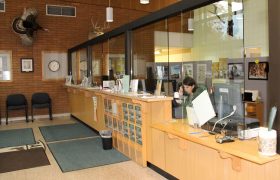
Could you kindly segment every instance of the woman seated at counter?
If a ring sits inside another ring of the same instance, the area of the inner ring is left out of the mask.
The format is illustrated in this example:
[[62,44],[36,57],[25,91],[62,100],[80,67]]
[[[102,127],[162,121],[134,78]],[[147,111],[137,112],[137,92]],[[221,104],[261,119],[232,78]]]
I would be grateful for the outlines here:
[[192,108],[192,101],[201,93],[207,88],[198,86],[194,79],[190,77],[186,77],[183,81],[183,84],[179,83],[178,89],[176,94],[172,103],[172,108],[173,118],[185,118],[186,116],[186,108],[187,106],[191,106]]

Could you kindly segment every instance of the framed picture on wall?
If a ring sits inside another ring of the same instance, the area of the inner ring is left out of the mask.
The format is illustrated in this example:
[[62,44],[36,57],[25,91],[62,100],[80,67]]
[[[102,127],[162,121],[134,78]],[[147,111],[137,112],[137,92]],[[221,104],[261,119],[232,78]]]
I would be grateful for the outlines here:
[[197,77],[197,83],[200,84],[204,84],[206,82],[207,66],[206,64],[197,64],[197,74],[196,79]]
[[21,58],[21,72],[32,72],[34,71],[33,66],[33,58]]
[[187,76],[192,77],[193,77],[193,64],[191,63],[187,63],[189,64],[183,64],[183,70],[184,74],[183,72],[184,77],[189,77]]
[[244,77],[244,67],[243,63],[228,63],[228,75],[229,79],[243,79]]
[[259,62],[257,63],[253,62],[249,62],[248,69],[248,79],[251,80],[268,80],[268,72],[269,66],[268,62]]
[[178,64],[174,65],[171,65],[170,68],[170,75],[171,79],[177,79],[181,77],[180,74],[181,70],[181,66]]

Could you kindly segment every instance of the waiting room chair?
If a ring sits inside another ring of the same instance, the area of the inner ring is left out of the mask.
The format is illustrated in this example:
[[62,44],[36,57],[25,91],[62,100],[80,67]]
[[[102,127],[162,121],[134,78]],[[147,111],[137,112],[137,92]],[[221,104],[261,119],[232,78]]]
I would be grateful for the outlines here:
[[6,100],[6,124],[8,124],[8,116],[9,116],[8,112],[11,110],[16,110],[25,109],[26,122],[28,122],[28,104],[26,99],[24,95],[22,94],[11,94],[10,96],[9,94]]
[[48,94],[49,93],[38,92],[40,93],[35,93],[32,95],[31,104],[31,108],[32,122],[34,121],[33,116],[33,108],[49,108],[49,116],[50,120],[54,119],[52,117],[52,103],[51,99]]

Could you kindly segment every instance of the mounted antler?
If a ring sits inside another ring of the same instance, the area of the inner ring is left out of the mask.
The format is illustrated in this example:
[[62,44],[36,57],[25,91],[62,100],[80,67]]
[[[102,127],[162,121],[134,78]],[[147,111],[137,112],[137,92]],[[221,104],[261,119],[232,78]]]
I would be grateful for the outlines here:
[[94,23],[93,18],[92,16],[91,21],[92,25],[92,29],[89,33],[89,39],[91,39],[101,35],[104,34],[104,30],[107,29],[111,28],[110,27],[109,23],[104,22],[104,23],[102,27],[98,25],[98,23],[99,25],[98,20]]

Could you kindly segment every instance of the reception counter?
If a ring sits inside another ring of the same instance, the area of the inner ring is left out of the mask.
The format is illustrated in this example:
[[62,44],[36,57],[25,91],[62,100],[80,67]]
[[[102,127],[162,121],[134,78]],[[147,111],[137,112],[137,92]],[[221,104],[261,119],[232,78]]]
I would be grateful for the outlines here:
[[251,140],[241,141],[236,138],[235,142],[222,144],[216,143],[215,136],[208,133],[200,129],[194,129],[187,125],[182,121],[170,121],[168,122],[152,124],[152,155],[153,153],[152,163],[176,177],[180,179],[211,179],[215,180],[222,179],[254,179],[264,180],[279,179],[280,175],[279,166],[280,168],[280,156],[276,155],[271,157],[265,157],[258,154],[258,145],[256,140]]
[[239,179],[270,180],[279,179],[280,175],[280,156],[265,157],[258,155],[257,140],[236,141],[232,143],[217,144],[215,140],[215,136],[211,135],[199,129],[194,129],[185,124],[182,120],[172,121],[171,112],[171,97],[157,97],[144,95],[134,94],[115,93],[98,89],[84,88],[77,86],[66,86],[68,92],[71,109],[71,114],[98,131],[104,129],[111,129],[113,133],[113,144],[114,148],[121,152],[143,167],[147,167],[147,162],[149,162],[179,179],[187,179],[234,180]]
[[67,89],[71,114],[93,128],[99,131],[103,129],[111,129],[113,132],[113,147],[118,150],[139,164],[145,167],[150,156],[151,140],[151,124],[159,122],[171,121],[171,112],[172,108],[171,105],[172,97],[156,96],[145,94],[121,93],[117,93],[107,90],[102,90],[89,88],[85,88],[78,86],[65,86]]

